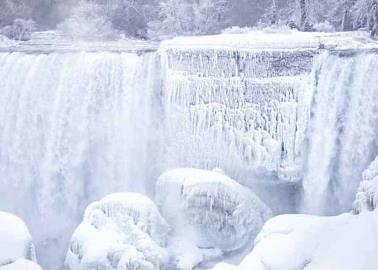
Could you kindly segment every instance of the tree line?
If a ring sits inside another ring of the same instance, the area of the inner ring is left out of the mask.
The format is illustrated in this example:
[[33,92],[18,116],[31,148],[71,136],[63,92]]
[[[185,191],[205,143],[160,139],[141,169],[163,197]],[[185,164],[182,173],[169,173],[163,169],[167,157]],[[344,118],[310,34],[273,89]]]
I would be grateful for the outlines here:
[[0,28],[7,28],[1,32],[9,32],[16,28],[28,27],[43,30],[53,29],[57,28],[81,35],[109,37],[115,33],[136,38],[160,38],[181,35],[197,35],[218,33],[228,27],[235,26],[244,27],[285,25],[303,31],[316,31],[322,26],[327,26],[329,30],[344,31],[363,29],[370,31],[373,36],[377,34],[378,24],[378,0],[0,0]]

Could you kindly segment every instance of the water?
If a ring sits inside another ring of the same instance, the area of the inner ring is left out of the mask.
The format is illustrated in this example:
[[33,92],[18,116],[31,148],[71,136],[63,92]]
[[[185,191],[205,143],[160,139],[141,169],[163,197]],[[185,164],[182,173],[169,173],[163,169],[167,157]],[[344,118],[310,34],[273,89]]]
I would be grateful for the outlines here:
[[99,52],[93,53],[78,52],[44,54],[0,53],[0,208],[17,214],[25,220],[36,242],[38,255],[43,266],[47,269],[58,269],[56,262],[64,257],[70,235],[80,220],[83,209],[91,202],[116,191],[136,191],[148,194],[153,186],[150,182],[155,177],[154,156],[154,139],[155,126],[151,119],[155,106],[156,68],[156,58],[154,53],[148,53],[140,56],[136,54]]
[[358,185],[361,180],[361,173],[375,157],[378,151],[378,55],[373,53],[362,53],[346,56],[335,54],[327,53],[319,57],[314,68],[314,82],[315,88],[312,109],[312,117],[308,131],[309,137],[309,147],[303,182],[304,194],[304,212],[315,214],[333,214],[350,210]]

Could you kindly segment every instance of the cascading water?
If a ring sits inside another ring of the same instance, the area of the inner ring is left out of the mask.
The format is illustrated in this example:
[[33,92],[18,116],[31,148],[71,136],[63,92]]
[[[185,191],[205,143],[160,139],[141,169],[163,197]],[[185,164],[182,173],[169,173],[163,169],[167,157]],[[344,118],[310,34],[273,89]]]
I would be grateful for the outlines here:
[[78,52],[44,54],[0,53],[0,201],[1,209],[18,214],[26,221],[36,242],[38,255],[46,269],[55,269],[59,267],[57,260],[65,255],[68,241],[73,229],[81,218],[82,211],[90,202],[112,192],[127,191],[149,192],[154,184],[148,184],[150,179],[155,179],[154,170],[154,156],[153,143],[154,126],[150,118],[154,105],[156,65],[155,53],[145,53],[140,55],[128,53],[86,52]]
[[363,171],[374,158],[378,151],[378,54],[370,52],[364,53],[325,53],[319,57],[314,69],[314,76],[315,88],[312,109],[312,117],[309,128],[309,143],[308,154],[303,182],[304,192],[304,211],[313,214],[332,214],[350,210]]

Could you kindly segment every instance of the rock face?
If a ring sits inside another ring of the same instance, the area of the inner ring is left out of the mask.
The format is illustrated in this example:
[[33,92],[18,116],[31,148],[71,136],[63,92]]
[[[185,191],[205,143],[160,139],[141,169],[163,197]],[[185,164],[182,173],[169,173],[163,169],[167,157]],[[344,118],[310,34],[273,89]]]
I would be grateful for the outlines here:
[[69,270],[100,269],[115,269],[142,270],[165,269],[169,263],[169,259],[165,249],[167,242],[167,238],[170,228],[152,201],[145,196],[133,193],[121,193],[110,195],[99,201],[91,204],[87,209],[85,213],[84,219],[73,235],[67,255],[65,263],[65,269]]
[[36,270],[41,269],[36,263],[36,258],[35,249],[32,240],[32,238],[26,226],[22,220],[16,216],[10,213],[0,212],[0,270]]
[[217,249],[224,253],[226,253],[245,248],[254,238],[261,228],[263,224],[271,215],[270,209],[249,190],[228,177],[218,172],[207,171],[195,169],[177,169],[164,174],[158,179],[156,190],[156,201],[163,214],[178,232],[184,234],[182,230],[189,230],[195,234],[197,239],[195,237],[191,239],[197,247],[205,249]]

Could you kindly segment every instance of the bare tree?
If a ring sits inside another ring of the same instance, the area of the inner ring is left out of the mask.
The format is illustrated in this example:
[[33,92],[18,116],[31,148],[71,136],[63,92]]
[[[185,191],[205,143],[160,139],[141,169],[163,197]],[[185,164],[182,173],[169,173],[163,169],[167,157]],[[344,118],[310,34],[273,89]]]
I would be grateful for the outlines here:
[[300,19],[300,29],[303,30],[304,30],[306,22],[308,22],[308,18],[307,1],[305,0],[297,0],[299,1]]
[[374,0],[372,4],[371,11],[372,22],[371,35],[372,38],[376,36],[378,33],[378,1],[376,0]]

